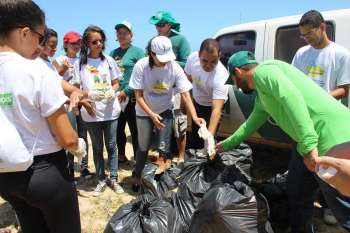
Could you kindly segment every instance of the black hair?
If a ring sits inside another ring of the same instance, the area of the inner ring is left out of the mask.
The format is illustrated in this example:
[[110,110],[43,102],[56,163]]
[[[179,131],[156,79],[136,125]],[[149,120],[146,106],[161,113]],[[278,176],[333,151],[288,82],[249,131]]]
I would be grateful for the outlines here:
[[203,41],[200,46],[199,54],[203,52],[204,50],[209,53],[214,53],[216,50],[219,55],[220,53],[220,47],[218,41],[214,39],[210,38],[208,38]]
[[45,15],[44,13],[37,4],[30,0],[0,0],[0,36],[5,36],[10,33],[13,29],[24,27],[28,27],[34,29],[39,26],[45,25]]
[[154,38],[150,39],[147,45],[146,50],[147,54],[149,58],[149,65],[151,69],[154,67],[155,61],[154,63],[154,58],[151,56],[152,52],[154,55],[154,51],[153,53],[151,49],[152,40],[156,37],[152,37]]
[[57,32],[54,30],[50,28],[46,28],[45,31],[43,44],[45,45],[51,37],[56,37],[57,39],[58,35]]
[[101,60],[104,60],[105,58],[102,51],[106,48],[105,47],[106,36],[104,32],[100,27],[96,26],[90,26],[85,29],[85,30],[82,37],[82,44],[80,52],[80,59],[79,66],[81,70],[82,65],[83,65],[87,64],[88,56],[88,49],[89,51],[88,45],[89,37],[91,33],[96,32],[100,34],[102,38],[103,42],[103,47],[101,52],[100,55]]
[[313,10],[311,10],[307,12],[301,17],[299,24],[299,26],[304,26],[309,25],[313,28],[317,28],[320,27],[321,24],[325,22],[323,17],[319,11]]

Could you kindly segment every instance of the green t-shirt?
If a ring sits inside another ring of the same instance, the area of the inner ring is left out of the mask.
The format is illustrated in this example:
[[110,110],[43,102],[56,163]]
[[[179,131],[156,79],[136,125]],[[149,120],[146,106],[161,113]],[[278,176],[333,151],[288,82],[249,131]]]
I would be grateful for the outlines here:
[[187,57],[190,55],[191,51],[189,43],[185,37],[184,36],[173,31],[172,31],[170,36],[169,37],[170,41],[171,40],[173,50],[176,56],[176,60],[181,67],[184,68],[187,60]]
[[297,150],[302,155],[306,154],[316,147],[319,151],[319,155],[323,155],[333,146],[350,140],[350,111],[316,84],[303,73],[291,65],[281,61],[273,60],[264,62],[257,66],[253,76],[253,80],[257,94],[253,111],[245,123],[232,135],[223,142],[223,146],[224,150],[229,150],[235,147],[241,142],[246,139],[253,133],[271,116],[281,129],[285,131],[291,138],[297,142]]
[[120,47],[111,51],[110,56],[115,59],[116,62],[123,76],[123,80],[120,80],[120,90],[122,90],[129,96],[133,93],[133,89],[129,86],[129,83],[133,68],[137,61],[142,58],[145,57],[145,53],[142,49],[132,45],[129,48],[125,49],[120,48]]

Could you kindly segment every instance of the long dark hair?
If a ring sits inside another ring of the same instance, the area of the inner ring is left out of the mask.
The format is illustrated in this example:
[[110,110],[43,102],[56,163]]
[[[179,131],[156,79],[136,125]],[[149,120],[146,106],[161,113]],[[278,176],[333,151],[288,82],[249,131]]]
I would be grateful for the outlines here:
[[150,39],[147,45],[146,50],[147,54],[149,58],[149,65],[151,69],[153,68],[155,63],[153,58],[151,54],[153,53],[154,54],[151,49],[151,45],[152,41],[155,37],[151,38],[153,39]]
[[30,0],[0,0],[0,36],[6,36],[13,30],[17,28],[24,27],[28,27],[34,29],[38,26],[45,25],[45,15],[44,13],[37,4]]
[[46,45],[46,44],[51,37],[56,37],[57,39],[58,35],[57,32],[51,28],[46,28],[45,31],[43,44]]
[[82,65],[83,65],[87,64],[88,56],[88,49],[89,51],[88,45],[89,37],[91,33],[96,32],[100,34],[102,38],[103,42],[103,46],[100,55],[101,60],[104,60],[105,58],[104,54],[103,56],[103,51],[105,48],[105,46],[106,36],[104,32],[100,27],[96,26],[90,26],[85,29],[85,30],[82,37],[82,44],[80,52],[80,56],[79,69],[81,69]]

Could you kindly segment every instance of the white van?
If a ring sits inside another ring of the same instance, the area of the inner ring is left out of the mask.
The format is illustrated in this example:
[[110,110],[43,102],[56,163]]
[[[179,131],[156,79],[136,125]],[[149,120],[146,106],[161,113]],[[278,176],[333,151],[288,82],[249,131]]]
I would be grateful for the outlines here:
[[[259,21],[230,26],[219,30],[214,37],[220,44],[222,56],[221,60],[225,66],[228,59],[233,53],[243,50],[248,50],[254,52],[257,60],[262,61],[272,59],[278,59],[291,63],[295,53],[298,49],[306,44],[304,40],[300,38],[300,34],[298,28],[299,21],[302,15],[285,17]],[[229,90],[229,100],[225,107],[220,127],[217,134],[222,137],[226,137],[230,135],[242,124],[252,111],[255,95],[245,95],[233,86]],[[350,50],[350,29],[347,23],[350,22],[350,9],[321,12],[327,24],[327,33],[330,39]],[[272,120],[268,120],[248,141],[255,143],[270,145],[278,147],[291,147],[291,140],[280,128],[276,126]]]

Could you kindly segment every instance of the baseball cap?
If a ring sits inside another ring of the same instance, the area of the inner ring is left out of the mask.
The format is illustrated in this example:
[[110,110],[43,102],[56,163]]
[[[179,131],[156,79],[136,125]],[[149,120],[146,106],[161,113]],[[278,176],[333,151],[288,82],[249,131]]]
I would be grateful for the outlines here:
[[77,33],[73,31],[69,31],[71,32],[68,32],[64,35],[63,39],[65,44],[66,43],[73,43],[78,41],[81,40],[81,36]]
[[161,62],[165,63],[176,59],[176,57],[172,49],[172,45],[170,40],[168,37],[162,36],[158,36],[154,38],[153,38],[151,42],[151,51],[155,53],[158,60]]
[[[237,52],[232,55],[231,56],[228,61],[228,69],[231,77],[232,73],[233,74],[235,68],[238,68],[248,64],[258,64],[258,63],[255,59],[254,54],[250,51],[240,51],[238,52]],[[233,83],[230,77],[225,84],[233,84]]]
[[173,17],[169,11],[157,11],[156,14],[149,19],[149,23],[155,25],[161,23],[168,23],[172,25],[172,29],[179,32],[180,30],[180,23],[177,22],[175,18],[173,18]]
[[132,24],[129,22],[125,20],[115,25],[115,30],[117,30],[122,27],[123,27],[127,28],[131,33],[132,31]]

